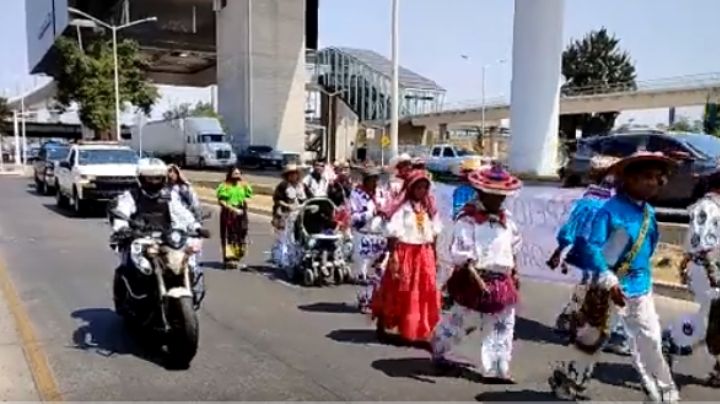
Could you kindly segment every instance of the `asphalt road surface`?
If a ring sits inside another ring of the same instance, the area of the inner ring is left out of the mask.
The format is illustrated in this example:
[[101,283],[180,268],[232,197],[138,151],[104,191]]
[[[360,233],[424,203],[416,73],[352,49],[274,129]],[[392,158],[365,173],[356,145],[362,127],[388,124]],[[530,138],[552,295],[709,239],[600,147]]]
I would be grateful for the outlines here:
[[[355,297],[354,287],[300,288],[274,278],[264,265],[272,238],[267,217],[252,216],[248,264],[255,268],[254,272],[220,271],[218,238],[207,241],[205,250],[208,296],[199,315],[201,331],[200,350],[189,371],[167,371],[152,353],[144,350],[125,332],[111,305],[111,277],[117,259],[107,245],[109,230],[101,212],[96,218],[76,218],[55,208],[53,199],[36,195],[26,179],[0,178],[0,252],[35,330],[64,399],[129,401],[150,400],[381,400],[442,401],[489,400],[517,401],[553,399],[546,384],[550,361],[576,356],[549,328],[558,309],[569,294],[569,287],[528,281],[523,283],[523,302],[519,309],[513,367],[518,384],[510,387],[484,385],[469,373],[458,379],[434,374],[426,352],[416,349],[377,344],[370,321],[349,307]],[[642,400],[636,377],[626,358],[604,355],[596,371],[598,380],[591,390],[596,400]],[[677,365],[677,377],[685,400],[709,400],[717,397],[718,392],[699,385],[710,368],[711,360],[700,352]],[[658,298],[661,315],[668,319],[692,308],[689,304]],[[478,340],[470,337],[458,351],[469,360],[478,361]],[[209,229],[217,236],[216,214]]]

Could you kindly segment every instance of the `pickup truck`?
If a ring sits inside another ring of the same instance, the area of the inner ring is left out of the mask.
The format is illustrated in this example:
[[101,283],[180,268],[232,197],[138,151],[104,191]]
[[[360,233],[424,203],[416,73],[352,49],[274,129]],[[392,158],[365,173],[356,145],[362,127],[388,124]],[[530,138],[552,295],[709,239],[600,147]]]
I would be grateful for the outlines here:
[[58,163],[55,175],[56,201],[59,208],[71,207],[78,216],[82,215],[88,204],[95,202],[108,202],[127,190],[137,186],[136,177],[137,163],[139,158],[136,152],[129,147],[120,145],[116,143],[97,143],[93,142],[76,144],[72,146],[66,159]]
[[433,146],[427,159],[427,168],[432,172],[443,174],[453,174],[458,175],[459,171],[459,168],[466,159],[471,158],[481,158],[478,154],[472,151],[449,144],[437,145]]

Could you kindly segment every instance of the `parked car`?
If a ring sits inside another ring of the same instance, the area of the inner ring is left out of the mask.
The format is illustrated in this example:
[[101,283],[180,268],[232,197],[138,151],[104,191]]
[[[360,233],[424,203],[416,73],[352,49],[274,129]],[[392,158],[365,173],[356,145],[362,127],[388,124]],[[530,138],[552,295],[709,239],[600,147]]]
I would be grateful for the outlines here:
[[300,163],[300,155],[296,153],[292,153],[279,151],[270,146],[256,145],[252,145],[245,149],[237,158],[238,164],[245,167],[261,169],[270,168],[280,169],[285,165],[291,163]]
[[46,142],[41,147],[39,151],[37,160],[33,162],[34,180],[37,192],[41,194],[50,195],[54,193],[55,189],[55,174],[57,163],[67,158],[70,148],[68,144],[56,142]]
[[597,154],[619,157],[626,157],[639,150],[646,150],[652,152],[661,152],[678,160],[680,165],[654,202],[658,206],[684,208],[698,199],[705,192],[705,178],[719,167],[720,159],[720,139],[706,134],[677,132],[665,133],[654,131],[636,131],[628,133],[615,134],[586,139],[578,141],[576,152],[569,158],[567,163],[559,172],[565,186],[581,186],[589,183],[590,159]]

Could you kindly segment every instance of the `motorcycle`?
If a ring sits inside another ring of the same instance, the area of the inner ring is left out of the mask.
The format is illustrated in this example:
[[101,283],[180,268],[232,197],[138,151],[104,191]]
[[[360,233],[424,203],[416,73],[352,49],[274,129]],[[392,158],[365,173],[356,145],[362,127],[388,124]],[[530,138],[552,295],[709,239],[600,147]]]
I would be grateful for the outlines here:
[[168,360],[173,367],[187,368],[197,352],[199,335],[199,325],[195,310],[192,288],[193,280],[193,272],[190,267],[190,259],[200,251],[199,239],[207,236],[207,231],[187,232],[176,229],[160,231],[132,223],[129,230],[113,234],[110,243],[126,256],[123,263],[116,269],[113,282],[113,297],[116,313],[123,318],[127,325],[136,331],[155,333],[161,336]]

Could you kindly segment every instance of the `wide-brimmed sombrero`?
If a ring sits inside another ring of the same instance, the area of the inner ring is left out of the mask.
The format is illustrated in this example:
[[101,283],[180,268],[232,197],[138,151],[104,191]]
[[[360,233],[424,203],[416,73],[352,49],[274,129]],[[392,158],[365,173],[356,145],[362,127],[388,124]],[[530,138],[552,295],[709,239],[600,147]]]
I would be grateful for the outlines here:
[[362,171],[362,175],[363,179],[365,179],[375,177],[379,177],[382,175],[382,171],[380,168],[376,167],[367,167]]
[[294,172],[298,172],[300,171],[300,167],[296,164],[292,163],[284,166],[282,171],[282,175],[285,175]]
[[604,155],[596,155],[591,158],[590,163],[590,176],[603,177],[607,175],[611,167],[620,160],[620,158]]
[[519,190],[522,186],[522,181],[512,175],[499,165],[496,165],[491,168],[482,170],[477,170],[470,172],[467,176],[469,185],[478,190],[485,193],[508,196],[513,194]]
[[334,167],[337,169],[342,169],[349,168],[350,166],[348,162],[344,160],[342,160],[334,163]]
[[412,158],[409,154],[405,153],[404,153],[392,158],[389,163],[389,168],[393,169],[397,168],[397,166],[403,163],[410,164],[412,163]]
[[619,176],[623,174],[628,165],[643,162],[650,162],[659,163],[665,166],[668,171],[673,171],[678,165],[677,161],[659,152],[638,151],[629,156],[621,159],[620,159],[608,167],[607,172],[616,176]]

